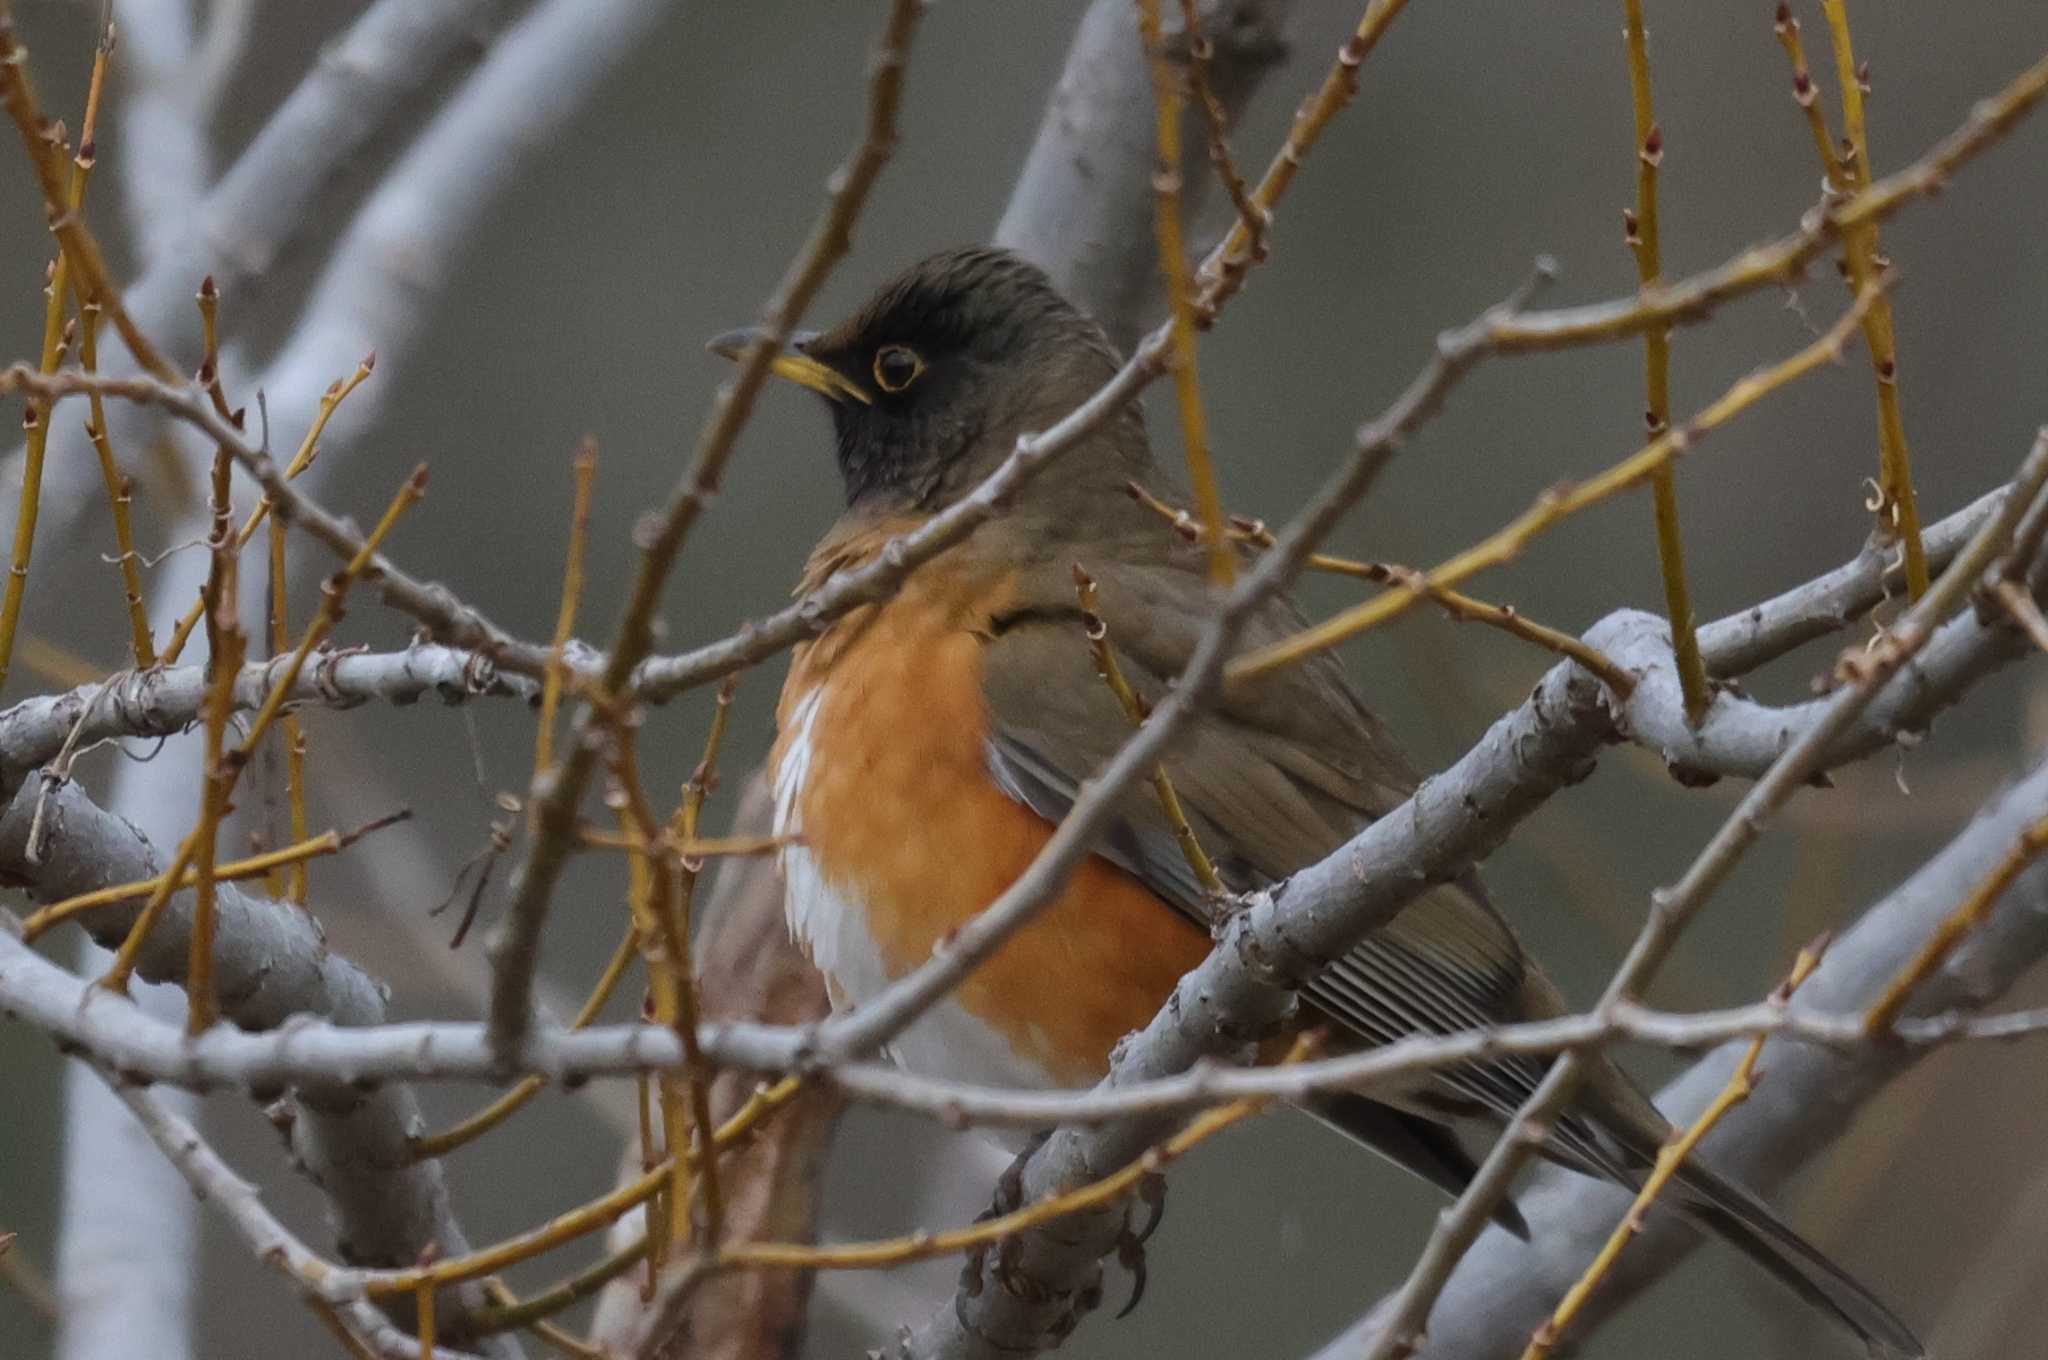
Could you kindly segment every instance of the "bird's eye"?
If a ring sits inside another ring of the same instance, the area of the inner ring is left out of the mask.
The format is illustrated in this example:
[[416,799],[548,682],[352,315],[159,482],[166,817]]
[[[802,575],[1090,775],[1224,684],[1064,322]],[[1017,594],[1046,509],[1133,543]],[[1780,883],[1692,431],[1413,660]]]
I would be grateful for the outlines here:
[[924,371],[925,363],[914,350],[902,345],[891,344],[881,347],[874,356],[872,367],[874,379],[883,392],[894,394],[903,391]]

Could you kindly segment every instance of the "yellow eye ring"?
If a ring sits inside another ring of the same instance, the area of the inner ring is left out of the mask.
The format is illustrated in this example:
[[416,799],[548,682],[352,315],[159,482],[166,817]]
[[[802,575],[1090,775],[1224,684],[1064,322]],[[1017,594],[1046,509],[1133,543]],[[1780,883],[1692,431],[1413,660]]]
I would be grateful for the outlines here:
[[883,392],[892,394],[901,392],[919,377],[925,369],[925,363],[915,351],[904,345],[891,344],[883,346],[876,351],[872,364],[872,374],[877,385]]

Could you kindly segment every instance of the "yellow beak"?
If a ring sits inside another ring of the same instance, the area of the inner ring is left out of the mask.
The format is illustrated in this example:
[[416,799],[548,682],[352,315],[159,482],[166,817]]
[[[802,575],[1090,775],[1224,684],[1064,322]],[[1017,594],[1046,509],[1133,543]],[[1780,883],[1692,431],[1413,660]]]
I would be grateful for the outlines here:
[[[851,399],[870,406],[874,399],[865,389],[835,369],[802,352],[802,347],[817,337],[815,332],[799,332],[791,335],[789,342],[770,362],[770,372],[812,390],[835,402]],[[737,362],[751,347],[767,339],[767,333],[758,327],[746,327],[722,334],[707,342],[707,349],[714,354]]]

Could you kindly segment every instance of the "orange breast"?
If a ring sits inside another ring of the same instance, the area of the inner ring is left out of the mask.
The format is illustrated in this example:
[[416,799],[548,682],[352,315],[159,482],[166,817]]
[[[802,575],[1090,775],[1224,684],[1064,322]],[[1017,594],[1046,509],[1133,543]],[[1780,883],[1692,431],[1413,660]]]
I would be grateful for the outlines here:
[[[783,697],[775,765],[790,757],[792,714],[819,687],[800,788],[792,790],[804,848],[865,921],[888,978],[899,977],[930,957],[936,945],[993,900],[1021,874],[1052,834],[1052,825],[1001,792],[988,773],[980,637],[1003,596],[1001,580],[964,581],[941,560],[889,604],[850,616],[797,655]],[[1083,1083],[1101,1075],[1116,1039],[1149,1021],[1180,976],[1207,954],[1207,934],[1159,900],[1137,880],[1106,860],[1093,856],[1081,865],[1057,900],[966,980],[954,999],[1059,1083]]]

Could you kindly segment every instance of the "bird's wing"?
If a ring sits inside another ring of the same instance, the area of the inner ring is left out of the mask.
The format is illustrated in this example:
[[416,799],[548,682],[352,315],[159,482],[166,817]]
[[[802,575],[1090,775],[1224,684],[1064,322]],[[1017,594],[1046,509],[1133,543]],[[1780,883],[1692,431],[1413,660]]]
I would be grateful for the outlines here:
[[[1272,883],[1332,852],[1359,829],[1404,800],[1416,781],[1382,729],[1357,698],[1334,660],[1324,655],[1234,690],[1191,725],[1164,764],[1196,835],[1230,887],[1241,890]],[[1308,1000],[1360,1043],[1377,1045],[1418,1033],[1446,1033],[1494,1024],[1524,1013],[1532,979],[1519,943],[1472,878],[1432,888],[1308,985]],[[1048,571],[1043,590],[1022,589],[1017,606],[992,623],[984,661],[992,773],[1010,795],[1054,823],[1066,816],[1081,782],[1097,772],[1131,734],[1131,722],[1097,670],[1082,616],[1063,571]],[[1144,700],[1157,703],[1186,660],[1210,605],[1202,578],[1167,566],[1087,563],[1099,584],[1102,615],[1124,676]],[[1214,915],[1149,781],[1128,790],[1099,852],[1139,878],[1169,903],[1207,925]],[[1483,1109],[1505,1119],[1535,1090],[1545,1066],[1527,1058],[1507,1058],[1449,1071],[1420,1101],[1436,1115]],[[1618,1175],[1610,1145],[1573,1119],[1559,1131],[1557,1150],[1587,1168]],[[1251,629],[1250,646],[1301,626],[1291,606],[1277,602]]]

